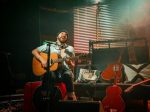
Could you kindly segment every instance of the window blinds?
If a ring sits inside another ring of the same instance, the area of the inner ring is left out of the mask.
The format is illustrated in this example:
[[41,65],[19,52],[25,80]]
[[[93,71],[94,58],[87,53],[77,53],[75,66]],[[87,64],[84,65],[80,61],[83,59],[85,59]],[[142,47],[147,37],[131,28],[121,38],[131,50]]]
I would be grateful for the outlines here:
[[88,46],[89,48],[89,40],[96,40],[96,18],[97,20],[96,15],[96,10],[97,6],[95,5],[91,6],[89,6],[85,7],[77,8],[74,9],[74,47],[76,52],[79,53],[88,53],[89,49]]
[[[129,37],[129,33],[127,24],[128,22],[129,13],[128,4],[127,6],[126,2],[118,2],[119,0],[113,2],[105,4],[98,4],[86,7],[76,8],[74,10],[74,43],[75,51],[78,53],[84,53],[82,52],[88,53],[89,51],[89,41],[98,40],[109,40],[120,39],[124,39]],[[105,45],[95,45],[98,47],[105,47]]]

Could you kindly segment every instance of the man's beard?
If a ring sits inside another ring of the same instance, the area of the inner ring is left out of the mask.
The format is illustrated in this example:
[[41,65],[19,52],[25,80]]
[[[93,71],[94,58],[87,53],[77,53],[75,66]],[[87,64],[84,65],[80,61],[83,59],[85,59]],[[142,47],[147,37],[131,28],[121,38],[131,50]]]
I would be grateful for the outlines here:
[[63,44],[64,44],[68,41],[67,40],[63,41],[65,40],[62,41],[59,37],[59,42]]

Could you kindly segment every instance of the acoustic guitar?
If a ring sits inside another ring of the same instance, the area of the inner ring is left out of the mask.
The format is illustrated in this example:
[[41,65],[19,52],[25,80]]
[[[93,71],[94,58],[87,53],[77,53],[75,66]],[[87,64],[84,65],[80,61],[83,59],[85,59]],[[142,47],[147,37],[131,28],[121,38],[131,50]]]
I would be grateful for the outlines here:
[[105,81],[109,81],[113,79],[114,79],[115,75],[116,75],[113,68],[114,68],[115,65],[118,65],[120,67],[117,69],[120,69],[116,72],[118,72],[117,81],[118,83],[122,78],[122,64],[120,63],[121,61],[122,55],[124,51],[124,47],[123,49],[122,47],[118,58],[115,63],[113,63],[109,64],[106,68],[101,74],[102,79],[107,80]]
[[[58,67],[60,62],[62,62],[66,60],[67,59],[73,60],[77,59],[81,56],[83,56],[83,54],[82,54],[78,56],[66,58],[59,58],[58,54],[54,53],[51,53],[50,56],[49,70],[52,71],[53,71],[57,70]],[[33,57],[32,64],[33,71],[34,75],[39,76],[45,75],[43,74],[46,73],[46,68],[44,68],[39,60],[35,57]],[[48,55],[45,53],[41,52],[40,55],[41,56],[46,60],[48,59]]]
[[106,89],[106,95],[103,99],[102,102],[104,110],[104,112],[125,112],[125,103],[121,96],[122,92],[122,90],[117,84],[117,78],[120,73],[121,72],[117,72],[120,70],[120,66],[116,64],[116,65],[113,66],[115,74],[114,85],[110,86],[109,85]]

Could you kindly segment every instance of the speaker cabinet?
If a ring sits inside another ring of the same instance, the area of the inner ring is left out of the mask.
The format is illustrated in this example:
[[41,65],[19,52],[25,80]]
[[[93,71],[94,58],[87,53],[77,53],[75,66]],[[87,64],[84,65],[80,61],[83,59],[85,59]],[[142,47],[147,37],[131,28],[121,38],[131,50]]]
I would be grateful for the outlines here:
[[58,104],[57,110],[58,109],[57,111],[60,112],[104,112],[102,105],[100,101],[60,101]]

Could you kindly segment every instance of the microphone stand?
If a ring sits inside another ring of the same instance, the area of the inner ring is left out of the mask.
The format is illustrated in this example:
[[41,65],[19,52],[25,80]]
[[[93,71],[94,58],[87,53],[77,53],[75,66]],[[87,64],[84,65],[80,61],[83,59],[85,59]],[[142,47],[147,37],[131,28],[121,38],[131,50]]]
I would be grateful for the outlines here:
[[[47,99],[48,103],[46,104],[48,104],[47,108],[47,112],[54,112],[54,110],[52,109],[54,109],[52,105],[51,104],[52,103],[51,100],[52,97],[51,96],[53,92],[54,81],[53,83],[52,78],[52,74],[50,70],[49,69],[50,65],[51,67],[50,62],[50,55],[51,51],[50,48],[51,44],[55,44],[51,42],[47,42],[48,44],[47,43],[48,47],[48,52],[47,65],[46,69],[47,73],[46,75],[48,75],[48,86],[47,93],[47,97],[48,101]],[[51,109],[50,106],[50,104],[51,105]]]

